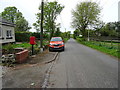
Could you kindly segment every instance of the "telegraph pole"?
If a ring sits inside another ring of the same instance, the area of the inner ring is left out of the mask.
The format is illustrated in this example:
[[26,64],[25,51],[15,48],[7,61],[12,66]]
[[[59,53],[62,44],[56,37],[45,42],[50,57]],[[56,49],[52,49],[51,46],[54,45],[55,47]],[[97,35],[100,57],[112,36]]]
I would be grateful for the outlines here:
[[90,41],[89,36],[89,29],[88,32],[88,41]]
[[65,29],[65,36],[67,39],[66,27]]
[[40,39],[40,49],[42,53],[43,51],[43,13],[44,1],[42,0],[41,5],[41,26],[40,24],[41,28]]

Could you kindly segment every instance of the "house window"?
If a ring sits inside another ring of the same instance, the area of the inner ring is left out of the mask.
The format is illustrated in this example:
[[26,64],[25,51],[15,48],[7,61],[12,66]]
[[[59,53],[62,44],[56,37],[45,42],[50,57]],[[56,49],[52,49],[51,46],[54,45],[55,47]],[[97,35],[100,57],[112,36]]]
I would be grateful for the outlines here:
[[2,37],[2,30],[0,26],[0,37]]
[[4,39],[2,31],[2,28],[0,26],[0,39]]
[[11,30],[7,30],[6,33],[6,37],[7,35],[6,39],[12,39],[12,31]]

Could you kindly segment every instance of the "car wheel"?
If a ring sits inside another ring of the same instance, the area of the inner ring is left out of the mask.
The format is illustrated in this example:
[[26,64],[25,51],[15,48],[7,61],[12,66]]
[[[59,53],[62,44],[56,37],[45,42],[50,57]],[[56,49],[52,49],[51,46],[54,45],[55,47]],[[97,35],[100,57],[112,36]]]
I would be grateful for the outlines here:
[[51,48],[50,50],[49,48],[49,52],[52,52]]
[[64,46],[62,51],[66,51],[65,50]]

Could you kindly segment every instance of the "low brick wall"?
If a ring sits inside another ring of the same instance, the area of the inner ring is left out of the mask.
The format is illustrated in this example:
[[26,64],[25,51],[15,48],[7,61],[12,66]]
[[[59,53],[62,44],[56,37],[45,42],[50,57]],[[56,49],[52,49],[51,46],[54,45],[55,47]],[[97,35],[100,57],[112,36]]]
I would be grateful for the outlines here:
[[28,50],[23,50],[23,51],[16,53],[16,60],[18,63],[22,63],[23,62],[27,59],[28,55]]

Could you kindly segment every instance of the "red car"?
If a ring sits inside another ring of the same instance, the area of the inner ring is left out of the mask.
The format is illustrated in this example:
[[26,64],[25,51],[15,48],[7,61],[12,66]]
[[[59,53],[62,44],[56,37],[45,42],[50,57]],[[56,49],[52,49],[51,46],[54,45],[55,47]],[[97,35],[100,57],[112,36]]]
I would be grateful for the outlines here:
[[64,51],[64,46],[65,46],[64,42],[61,37],[52,37],[50,41],[49,47],[49,51],[57,50],[61,50]]

